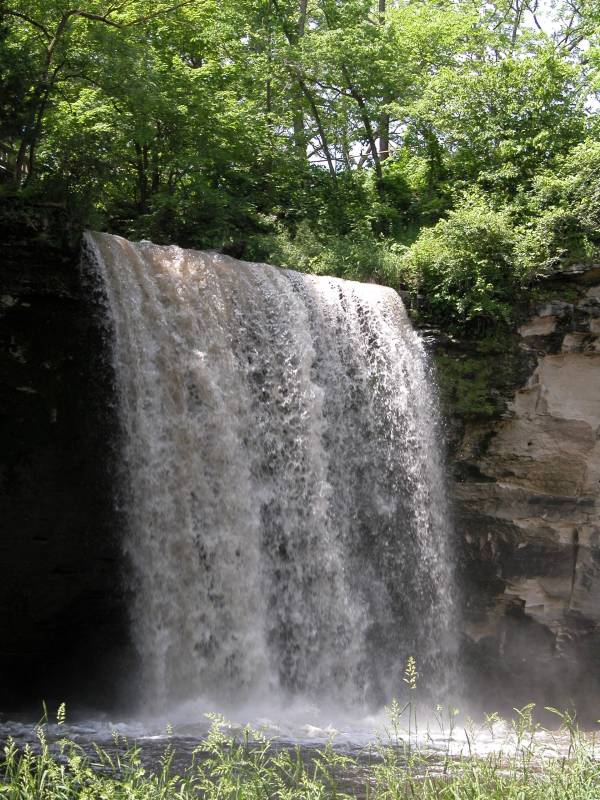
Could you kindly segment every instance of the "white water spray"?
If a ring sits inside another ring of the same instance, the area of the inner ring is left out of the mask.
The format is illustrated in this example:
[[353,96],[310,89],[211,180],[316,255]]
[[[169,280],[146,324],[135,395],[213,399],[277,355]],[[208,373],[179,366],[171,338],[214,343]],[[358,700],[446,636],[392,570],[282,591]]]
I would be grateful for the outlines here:
[[432,683],[441,680],[452,646],[453,594],[446,498],[436,432],[436,406],[421,342],[412,329],[401,300],[391,289],[237,261],[226,256],[131,242],[106,234],[87,234],[87,256],[101,275],[113,330],[113,356],[123,434],[123,454],[128,525],[124,544],[133,569],[132,631],[143,665],[142,690],[165,709],[199,696],[227,705],[296,696],[360,706],[377,706],[398,693],[407,656],[415,655],[422,675]]

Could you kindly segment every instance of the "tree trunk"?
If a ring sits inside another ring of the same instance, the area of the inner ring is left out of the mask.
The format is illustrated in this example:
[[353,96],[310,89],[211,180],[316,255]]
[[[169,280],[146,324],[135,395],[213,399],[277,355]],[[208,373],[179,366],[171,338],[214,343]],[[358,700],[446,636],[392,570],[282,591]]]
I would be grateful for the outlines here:
[[378,186],[378,190],[381,194],[380,188],[382,176],[381,164],[372,125],[364,99],[358,90],[354,87],[345,64],[342,69],[349,93],[357,103],[360,112],[360,116],[364,126],[371,156],[373,161]]
[[158,149],[161,136],[161,126],[158,121],[156,125],[157,131],[151,149],[151,164],[152,168],[151,189],[152,194],[156,194],[158,192],[160,185],[160,170]]
[[148,176],[147,172],[148,160],[148,154],[147,145],[141,145],[135,142],[136,160],[136,164],[138,176],[138,194],[139,196],[138,209],[141,214],[147,213],[148,189]]
[[311,109],[312,114],[316,124],[319,137],[321,141],[323,151],[327,162],[330,175],[335,184],[337,181],[337,175],[335,165],[331,153],[325,131],[317,104],[313,96],[305,82],[301,76],[297,74],[297,79],[300,87]]
[[73,11],[63,14],[45,50],[43,70],[33,94],[32,107],[30,119],[25,128],[18,152],[14,170],[14,178],[15,186],[20,186],[27,159],[29,159],[29,171],[28,180],[32,177],[34,166],[35,150],[38,138],[41,133],[44,116],[51,90],[55,84],[57,75],[62,65],[57,66],[51,77],[51,70],[55,51],[67,27]]
[[[302,105],[302,91],[294,93],[294,104],[293,123],[294,143],[299,155],[306,155],[306,146],[304,116]],[[304,35],[307,15],[307,6],[308,0],[300,0],[299,7],[299,14],[297,28],[297,42],[301,40]],[[290,41],[289,35],[287,40]]]
[[[379,156],[381,161],[385,160],[389,155],[389,141],[390,119],[389,114],[385,112],[382,112],[379,123]],[[386,0],[379,0],[379,5],[380,23],[385,26]],[[390,99],[385,94],[383,101],[385,105]]]

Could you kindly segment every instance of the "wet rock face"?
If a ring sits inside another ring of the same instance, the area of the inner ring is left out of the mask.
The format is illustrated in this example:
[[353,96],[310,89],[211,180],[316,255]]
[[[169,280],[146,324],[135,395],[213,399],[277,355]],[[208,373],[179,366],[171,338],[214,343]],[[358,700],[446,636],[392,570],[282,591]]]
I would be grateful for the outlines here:
[[465,598],[466,664],[471,680],[480,683],[480,694],[499,701],[509,688],[515,702],[534,700],[546,703],[578,702],[600,691],[599,659],[600,655],[600,277],[596,269],[571,278],[570,303],[560,300],[561,285],[554,300],[533,305],[532,314],[519,328],[519,346],[524,362],[533,365],[528,379],[518,387],[499,421],[471,421],[464,425],[454,459],[460,478],[455,486],[457,532],[461,543],[461,567]]
[[94,311],[80,285],[77,252],[38,241],[29,230],[2,231],[0,289],[0,560],[0,711],[29,706],[40,708],[42,698],[50,703],[91,700],[107,705],[114,697],[114,669],[126,658],[127,644],[119,549],[114,537],[115,515],[110,476],[114,463],[110,442],[115,440],[115,420],[111,412],[109,371],[103,360],[102,333]]

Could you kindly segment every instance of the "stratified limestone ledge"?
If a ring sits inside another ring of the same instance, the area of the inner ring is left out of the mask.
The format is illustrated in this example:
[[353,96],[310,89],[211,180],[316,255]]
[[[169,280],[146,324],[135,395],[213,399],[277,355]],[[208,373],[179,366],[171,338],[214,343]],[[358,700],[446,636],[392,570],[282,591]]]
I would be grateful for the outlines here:
[[594,270],[578,285],[578,299],[568,303],[558,299],[538,305],[532,317],[519,328],[524,355],[534,356],[535,367],[527,382],[517,390],[502,420],[466,423],[457,451],[457,472],[463,479],[455,485],[457,531],[462,545],[461,564],[465,592],[468,665],[485,694],[487,682],[495,686],[499,698],[509,688],[517,699],[563,704],[600,690],[600,280]]

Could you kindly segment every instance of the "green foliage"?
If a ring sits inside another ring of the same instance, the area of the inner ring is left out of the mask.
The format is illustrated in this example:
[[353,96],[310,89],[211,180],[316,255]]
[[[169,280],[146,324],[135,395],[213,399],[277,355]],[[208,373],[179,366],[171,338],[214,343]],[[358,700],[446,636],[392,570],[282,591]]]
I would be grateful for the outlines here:
[[320,234],[315,232],[308,222],[303,221],[297,228],[293,239],[282,229],[279,234],[259,240],[273,262],[282,266],[306,272],[324,275],[332,275],[352,280],[361,280],[370,279],[383,284],[397,285],[399,281],[402,255],[406,248],[399,244],[392,244],[374,235],[368,226],[350,232],[343,236],[332,234]]
[[484,337],[466,342],[449,342],[445,349],[441,349],[435,354],[436,375],[442,401],[451,407],[454,414],[465,419],[487,419],[496,417],[504,410],[507,398],[512,397],[516,388],[523,383],[529,368],[520,345],[519,336],[497,328],[492,333],[488,332]]
[[575,261],[591,262],[598,258],[600,253],[600,148],[600,142],[589,139],[573,149],[562,161],[556,170],[543,172],[535,180],[533,190],[529,198],[530,218],[521,228],[517,256],[524,269],[531,273],[546,273],[566,262]]
[[498,369],[497,363],[489,359],[481,360],[477,358],[467,357],[460,359],[446,355],[441,355],[436,358],[437,373],[440,384],[440,391],[443,398],[450,400],[453,409],[457,415],[467,418],[492,418],[498,413],[498,407],[490,392],[490,381]]
[[580,142],[584,134],[584,117],[580,110],[582,101],[578,67],[566,59],[552,47],[543,47],[533,54],[516,54],[497,61],[472,61],[460,68],[443,68],[433,80],[422,98],[415,104],[412,124],[418,129],[426,127],[442,145],[447,169],[455,181],[478,185],[484,190],[506,198],[514,197],[517,191],[528,185],[539,171],[552,165],[558,157]]
[[574,304],[581,298],[585,291],[581,286],[574,285],[566,279],[566,281],[552,280],[548,283],[541,282],[532,288],[528,294],[528,300],[532,305],[556,301],[560,301]]
[[[182,0],[128,0],[108,6],[98,1],[13,0],[0,6],[0,135],[5,169],[0,172],[0,196],[64,207],[72,228],[88,226],[164,243],[221,250],[237,256],[267,260],[295,268],[405,286],[411,282],[430,295],[424,312],[443,323],[466,328],[508,321],[524,277],[544,273],[565,261],[598,257],[598,105],[600,50],[600,18],[596,3],[549,3],[541,15],[536,4],[493,2],[330,0]],[[423,232],[408,255],[403,251]]]
[[403,265],[406,273],[410,275],[417,289],[425,293],[428,305],[435,320],[448,325],[468,324],[482,329],[491,323],[508,322],[511,317],[511,301],[521,281],[514,259],[515,235],[510,213],[505,210],[495,210],[483,195],[473,193],[462,197],[456,209],[433,227],[424,230],[404,258]]

